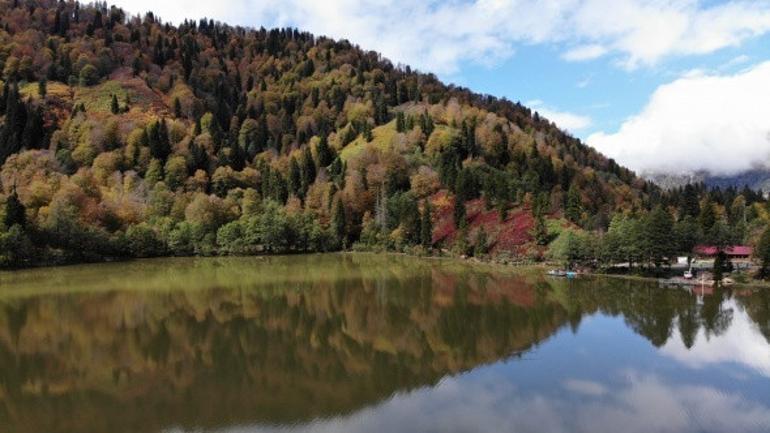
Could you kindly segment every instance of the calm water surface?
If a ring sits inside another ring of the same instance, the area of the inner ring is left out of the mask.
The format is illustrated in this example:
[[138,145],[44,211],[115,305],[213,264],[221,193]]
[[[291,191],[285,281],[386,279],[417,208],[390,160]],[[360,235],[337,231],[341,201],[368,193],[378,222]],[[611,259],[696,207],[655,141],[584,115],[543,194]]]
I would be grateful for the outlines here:
[[0,433],[239,432],[770,432],[770,296],[767,291],[738,289],[696,293],[619,280],[589,279],[571,282],[548,279],[535,272],[504,270],[446,261],[370,255],[319,255],[265,258],[205,259],[169,259],[0,273]]

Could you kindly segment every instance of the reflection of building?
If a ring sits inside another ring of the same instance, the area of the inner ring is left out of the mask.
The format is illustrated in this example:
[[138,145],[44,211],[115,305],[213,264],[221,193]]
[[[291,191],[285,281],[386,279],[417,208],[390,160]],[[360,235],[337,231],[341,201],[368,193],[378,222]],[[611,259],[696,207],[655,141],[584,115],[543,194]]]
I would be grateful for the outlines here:
[[[724,247],[723,252],[732,260],[749,260],[754,250],[750,246],[738,245]],[[718,247],[710,245],[699,245],[694,248],[695,255],[700,258],[715,258],[719,251]]]

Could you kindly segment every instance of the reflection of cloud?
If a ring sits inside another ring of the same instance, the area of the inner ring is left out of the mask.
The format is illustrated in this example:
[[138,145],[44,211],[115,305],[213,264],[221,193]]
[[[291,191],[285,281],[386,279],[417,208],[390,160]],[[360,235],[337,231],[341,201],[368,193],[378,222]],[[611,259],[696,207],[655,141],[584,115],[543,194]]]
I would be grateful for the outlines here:
[[570,391],[586,395],[594,396],[598,396],[606,394],[607,392],[606,388],[602,385],[596,382],[584,380],[570,379],[564,382],[564,388]]
[[468,375],[444,380],[434,388],[420,390],[407,394],[397,395],[387,402],[358,412],[353,415],[288,427],[266,426],[238,427],[226,430],[233,433],[281,432],[360,432],[371,433],[403,431],[434,432],[500,432],[511,431],[524,432],[556,433],[569,432],[614,433],[620,431],[631,433],[654,432],[683,432],[722,431],[765,432],[770,428],[770,408],[748,401],[737,395],[724,393],[714,388],[703,386],[680,386],[668,384],[654,376],[630,372],[624,381],[613,385],[582,381],[567,381],[572,389],[590,390],[579,395],[555,391],[552,395],[527,393],[520,390],[508,379],[494,374],[492,368],[484,368]]
[[671,357],[692,368],[701,368],[707,365],[726,362],[731,362],[745,365],[758,371],[765,376],[770,377],[770,346],[765,339],[754,326],[751,318],[732,300],[724,303],[723,308],[734,310],[733,320],[730,327],[722,335],[706,338],[703,329],[700,330],[691,349],[687,349],[678,333],[670,339],[661,349],[661,353]]

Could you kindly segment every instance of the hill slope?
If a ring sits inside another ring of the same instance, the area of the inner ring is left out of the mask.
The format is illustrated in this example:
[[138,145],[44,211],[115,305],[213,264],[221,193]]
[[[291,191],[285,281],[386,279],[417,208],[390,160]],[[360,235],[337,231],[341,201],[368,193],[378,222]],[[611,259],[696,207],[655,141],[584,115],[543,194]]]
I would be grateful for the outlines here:
[[[504,237],[497,249],[513,250],[531,241],[531,204],[541,213],[567,218],[586,227],[605,227],[614,210],[648,207],[650,185],[522,105],[441,83],[436,77],[393,65],[376,53],[352,45],[290,29],[247,29],[205,20],[172,26],[151,15],[131,17],[116,7],[44,0],[22,5],[15,1],[0,2],[0,59],[4,82],[0,110],[5,122],[0,135],[0,180],[7,204],[4,219],[18,254],[5,253],[6,265],[42,260],[81,260],[112,256],[233,253],[338,249],[358,242],[381,243],[400,248],[415,244],[447,246],[460,237],[474,237],[478,227],[485,226],[492,244]],[[456,203],[476,200],[468,209]],[[425,207],[434,209],[426,222]]]

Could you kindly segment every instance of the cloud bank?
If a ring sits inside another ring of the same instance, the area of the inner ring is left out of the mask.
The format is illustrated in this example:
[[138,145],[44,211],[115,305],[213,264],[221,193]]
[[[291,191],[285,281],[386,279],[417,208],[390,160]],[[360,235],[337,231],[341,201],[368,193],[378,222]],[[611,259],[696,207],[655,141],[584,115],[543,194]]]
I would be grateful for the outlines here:
[[602,132],[589,135],[587,143],[620,162],[640,172],[656,172],[679,173],[690,171],[706,170],[718,175],[730,175],[758,167],[767,167],[770,162],[770,62],[765,62],[732,75],[711,75],[700,72],[687,75],[656,90],[643,110],[623,123],[617,132],[609,134]]
[[240,0],[217,2],[199,0],[158,2],[147,0],[113,0],[130,12],[139,13],[152,10],[163,19],[178,22],[186,18],[198,19],[205,16],[235,24],[254,26],[295,26],[313,33],[348,39],[368,49],[377,50],[394,61],[409,64],[422,70],[444,74],[457,73],[460,63],[467,61],[490,65],[513,55],[517,44],[554,44],[563,51],[563,58],[572,61],[583,61],[611,55],[617,64],[628,69],[652,65],[669,56],[706,54],[727,47],[736,46],[745,40],[770,31],[770,1],[735,0],[718,4],[705,0],[577,0],[543,1],[521,0],[423,1],[397,0]]
[[535,110],[539,114],[555,124],[562,129],[574,133],[585,129],[592,125],[592,120],[590,117],[566,111],[557,110],[545,105],[542,100],[531,100],[526,102],[526,105]]

